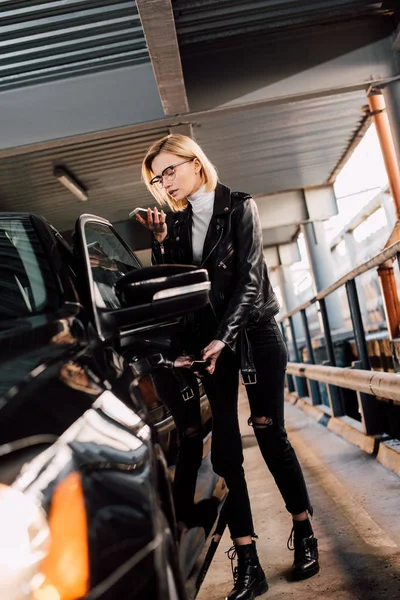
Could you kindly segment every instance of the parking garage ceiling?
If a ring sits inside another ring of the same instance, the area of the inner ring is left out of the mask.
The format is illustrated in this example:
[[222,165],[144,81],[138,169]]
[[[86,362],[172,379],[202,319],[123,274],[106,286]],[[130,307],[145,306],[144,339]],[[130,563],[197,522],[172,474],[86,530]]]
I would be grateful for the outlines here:
[[[243,2],[229,0],[145,0],[118,2],[88,0],[0,1],[0,209],[42,213],[62,230],[70,229],[81,212],[97,213],[114,221],[122,221],[133,207],[151,205],[151,198],[140,181],[140,163],[148,144],[171,131],[191,132],[218,168],[221,180],[236,189],[250,191],[263,206],[277,202],[277,193],[322,185],[333,180],[345,154],[360,137],[368,122],[366,88],[399,74],[396,34],[397,24],[396,1],[381,2],[338,0],[262,0]],[[88,190],[89,201],[82,205],[53,176],[54,166],[65,166]],[[282,223],[280,242],[287,241],[296,233],[296,221]]]

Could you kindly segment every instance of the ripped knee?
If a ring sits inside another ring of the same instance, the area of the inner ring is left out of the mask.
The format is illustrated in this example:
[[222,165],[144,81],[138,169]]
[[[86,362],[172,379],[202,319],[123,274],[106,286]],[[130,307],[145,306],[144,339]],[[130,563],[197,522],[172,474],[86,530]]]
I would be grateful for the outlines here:
[[255,429],[266,429],[274,424],[273,418],[265,416],[257,417],[250,416],[248,420],[248,425],[253,427]]

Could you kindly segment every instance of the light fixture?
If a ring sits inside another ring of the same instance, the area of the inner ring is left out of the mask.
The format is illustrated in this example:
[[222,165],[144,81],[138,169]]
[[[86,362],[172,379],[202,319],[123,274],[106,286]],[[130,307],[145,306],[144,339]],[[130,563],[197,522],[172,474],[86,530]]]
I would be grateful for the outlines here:
[[82,184],[78,183],[66,169],[62,167],[54,167],[54,175],[59,181],[64,186],[81,201],[88,201],[88,196],[86,190]]

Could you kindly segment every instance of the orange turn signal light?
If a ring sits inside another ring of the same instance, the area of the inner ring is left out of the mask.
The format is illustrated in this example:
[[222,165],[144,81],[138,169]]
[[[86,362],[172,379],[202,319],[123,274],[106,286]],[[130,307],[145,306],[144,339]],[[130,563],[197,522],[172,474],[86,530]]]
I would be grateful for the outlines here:
[[87,519],[81,475],[77,472],[72,472],[58,484],[53,495],[49,516],[49,524],[51,535],[50,549],[41,566],[41,575],[42,583],[33,596],[34,600],[76,600],[82,598],[89,590],[89,556]]

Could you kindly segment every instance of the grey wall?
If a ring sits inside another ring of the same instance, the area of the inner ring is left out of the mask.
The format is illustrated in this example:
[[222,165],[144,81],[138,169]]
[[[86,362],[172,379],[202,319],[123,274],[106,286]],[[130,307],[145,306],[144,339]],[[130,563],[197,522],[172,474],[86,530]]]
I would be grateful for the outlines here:
[[164,116],[151,64],[134,66],[93,74],[7,91],[0,93],[0,149],[18,146],[90,132],[108,129],[161,118]]

